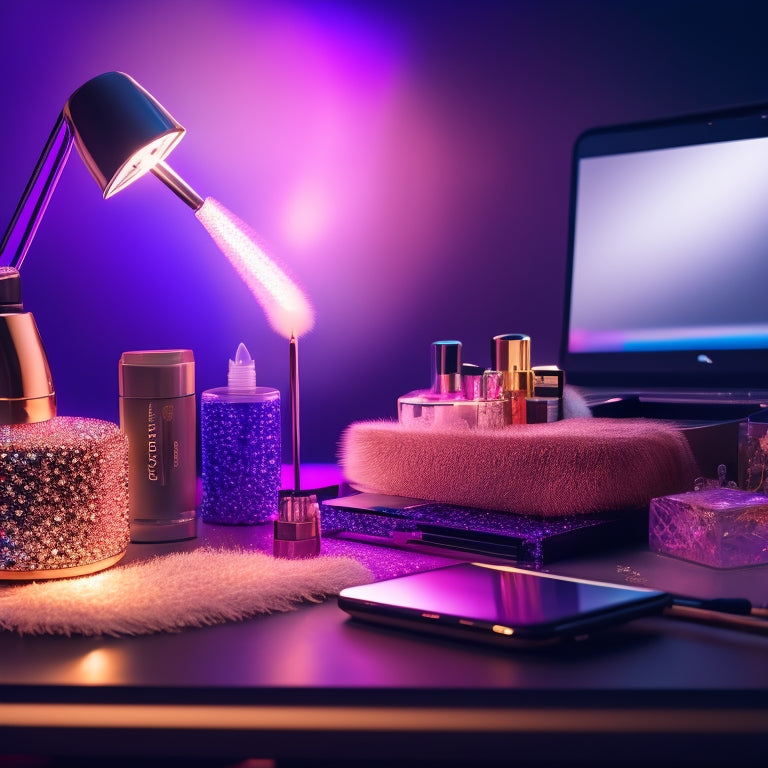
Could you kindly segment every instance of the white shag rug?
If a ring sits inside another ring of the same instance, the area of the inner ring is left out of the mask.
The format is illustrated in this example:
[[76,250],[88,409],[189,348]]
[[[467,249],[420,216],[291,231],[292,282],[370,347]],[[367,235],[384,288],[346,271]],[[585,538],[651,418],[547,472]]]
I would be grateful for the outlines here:
[[291,610],[304,601],[320,601],[346,587],[371,581],[371,573],[362,565],[350,557],[323,556],[300,560],[280,559],[261,552],[203,547],[189,552],[177,552],[112,568],[90,576],[52,581],[0,586],[0,628],[24,634],[93,635],[140,635],[242,620],[260,614]]

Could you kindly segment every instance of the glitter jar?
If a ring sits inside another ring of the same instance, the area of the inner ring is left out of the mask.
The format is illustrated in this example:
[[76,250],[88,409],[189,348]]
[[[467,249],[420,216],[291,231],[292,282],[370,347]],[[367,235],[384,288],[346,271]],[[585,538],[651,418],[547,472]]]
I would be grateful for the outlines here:
[[224,524],[257,524],[273,519],[277,514],[281,475],[281,415],[279,391],[273,388],[255,386],[255,368],[246,348],[241,343],[234,360],[230,360],[229,385],[204,391],[201,396],[202,486],[201,518],[206,522]]
[[42,579],[87,574],[109,567],[122,557],[129,543],[127,471],[128,454],[127,441],[115,424],[94,419],[74,417],[56,417],[42,422],[0,426],[0,579]]
[[189,539],[196,536],[197,457],[196,450],[196,414],[193,351],[184,349],[124,352],[119,363],[120,427],[129,440],[129,484],[131,540],[135,542],[157,542]]

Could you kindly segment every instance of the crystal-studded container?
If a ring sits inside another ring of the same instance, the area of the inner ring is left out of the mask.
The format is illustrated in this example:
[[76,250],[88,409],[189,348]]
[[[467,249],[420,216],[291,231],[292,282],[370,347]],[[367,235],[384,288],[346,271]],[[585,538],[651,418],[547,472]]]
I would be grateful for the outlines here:
[[768,498],[764,495],[731,488],[716,488],[655,498],[650,502],[649,545],[651,550],[717,568],[731,568],[768,563]]
[[257,524],[273,519],[277,513],[281,474],[281,412],[279,391],[273,388],[256,386],[255,366],[245,346],[240,344],[234,360],[230,360],[229,385],[204,391],[201,397],[202,495],[201,517],[205,522],[223,524]]
[[127,441],[115,424],[94,419],[67,417],[56,417],[42,422],[0,426],[0,579],[38,579],[80,575],[97,571],[116,563],[124,554],[129,542],[127,471],[128,453]]

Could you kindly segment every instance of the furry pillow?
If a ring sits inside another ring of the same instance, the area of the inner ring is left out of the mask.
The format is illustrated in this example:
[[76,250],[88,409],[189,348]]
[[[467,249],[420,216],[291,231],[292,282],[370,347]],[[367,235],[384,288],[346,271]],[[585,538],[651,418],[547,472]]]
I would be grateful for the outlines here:
[[683,433],[663,422],[644,419],[574,418],[551,423],[510,426],[499,430],[405,428],[397,422],[371,421],[354,423],[341,435],[340,458],[345,478],[358,490],[531,515],[554,516],[641,508],[648,505],[651,498],[691,489],[699,472],[690,447]]

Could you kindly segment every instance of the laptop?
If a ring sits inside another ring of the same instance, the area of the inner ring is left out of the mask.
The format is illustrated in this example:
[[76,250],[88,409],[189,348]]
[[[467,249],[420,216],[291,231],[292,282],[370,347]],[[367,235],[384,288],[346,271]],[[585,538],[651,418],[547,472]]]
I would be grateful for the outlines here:
[[768,104],[701,115],[588,130],[576,140],[573,155],[569,247],[566,277],[565,307],[560,362],[570,384],[577,385],[598,415],[612,415],[600,407],[644,403],[646,411],[624,415],[666,415],[647,407],[664,408],[673,416],[697,418],[692,408],[708,404],[707,418],[749,415],[768,400]]

